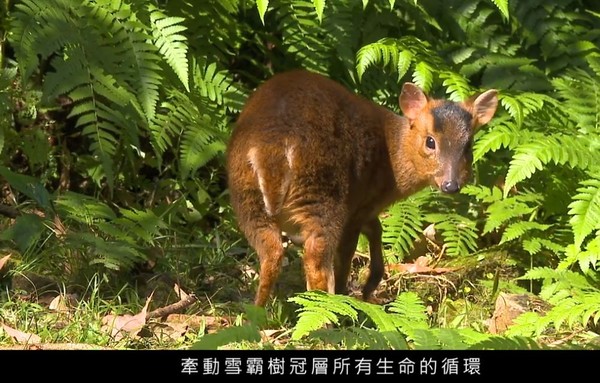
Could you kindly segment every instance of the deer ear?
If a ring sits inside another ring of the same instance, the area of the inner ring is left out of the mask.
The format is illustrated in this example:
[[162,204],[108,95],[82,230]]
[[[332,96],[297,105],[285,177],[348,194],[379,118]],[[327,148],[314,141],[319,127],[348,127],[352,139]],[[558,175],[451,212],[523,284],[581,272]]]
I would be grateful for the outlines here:
[[427,97],[419,87],[412,83],[404,83],[401,94],[399,100],[400,107],[405,117],[409,119],[414,120],[418,115],[422,111],[426,105],[428,101]]
[[477,125],[483,125],[487,123],[491,120],[494,115],[497,108],[498,102],[497,91],[494,89],[492,89],[473,97],[469,100],[472,105],[473,111],[477,121]]

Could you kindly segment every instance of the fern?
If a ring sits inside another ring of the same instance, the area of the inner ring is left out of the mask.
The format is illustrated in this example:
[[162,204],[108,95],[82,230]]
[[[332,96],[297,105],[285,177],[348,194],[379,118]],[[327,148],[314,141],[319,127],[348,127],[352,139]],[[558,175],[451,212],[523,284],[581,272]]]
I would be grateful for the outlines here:
[[588,242],[584,250],[581,249],[573,244],[568,246],[565,251],[566,256],[559,265],[557,269],[560,270],[565,270],[572,265],[577,262],[580,268],[584,273],[588,273],[592,269],[596,271],[600,269],[600,232],[596,232],[596,237]]
[[522,222],[517,222],[513,223],[507,227],[501,239],[500,244],[511,241],[515,239],[523,237],[525,233],[535,230],[544,231],[551,227],[551,225],[541,224],[537,222],[524,221]]
[[558,165],[563,165],[567,164],[572,167],[576,167],[585,170],[600,159],[600,153],[591,152],[589,149],[594,144],[586,137],[581,137],[558,135],[552,135],[547,137],[542,141],[528,143],[518,146],[515,150],[515,155],[511,161],[504,188],[504,194],[507,195],[511,188],[519,182],[531,177],[536,172],[543,169],[546,164],[552,162]]
[[237,326],[224,329],[212,334],[207,334],[201,337],[199,341],[192,345],[191,349],[200,350],[216,350],[220,347],[231,343],[244,341],[253,342],[257,342],[261,340],[261,336],[257,327],[252,325],[245,325],[241,326]]
[[413,245],[414,240],[419,237],[423,227],[424,218],[420,208],[426,199],[416,197],[398,202],[388,209],[387,216],[382,220],[383,234],[383,243],[389,245],[394,252],[403,255],[408,254]]
[[144,247],[156,245],[157,238],[161,237],[168,228],[162,217],[165,213],[158,215],[153,210],[119,209],[117,213],[107,205],[93,198],[76,193],[68,192],[56,199],[57,212],[66,227],[70,227],[75,222],[86,226],[90,229],[88,233],[75,230],[66,230],[66,243],[80,250],[86,254],[85,258],[91,258],[89,262],[93,264],[101,264],[110,269],[118,270],[131,268],[135,263],[145,260]]
[[150,18],[154,40],[154,43],[169,65],[177,75],[185,89],[189,91],[187,51],[187,38],[179,32],[186,31],[186,27],[180,24],[185,19],[177,17],[168,17],[155,7],[149,6]]
[[348,317],[354,321],[358,321],[358,313],[348,302],[349,298],[342,296],[329,296],[324,293],[316,292],[306,292],[308,293],[298,295],[288,300],[303,307],[299,308],[298,321],[292,334],[292,339],[299,339],[313,331],[322,327],[328,324],[339,324],[338,316],[344,316]]
[[164,102],[161,106],[161,112],[157,116],[151,127],[153,147],[158,154],[162,154],[166,149],[173,146],[172,137],[182,137],[179,145],[180,157],[180,177],[186,178],[225,149],[223,127],[218,125],[225,121],[213,121],[208,113],[203,113],[201,109],[202,104],[198,105],[179,91],[173,90],[171,94],[172,101]]
[[[401,312],[396,315],[387,314],[383,307],[354,299],[349,297],[337,295],[330,295],[316,291],[310,291],[288,299],[302,307],[298,310],[299,318],[292,334],[292,339],[299,339],[328,324],[340,324],[338,317],[347,317],[355,323],[359,320],[359,312],[364,313],[385,340],[389,348],[396,349],[403,349],[407,347],[405,338],[399,335],[398,330],[412,325],[409,319],[405,317],[407,311]],[[423,306],[415,302],[414,297],[398,301],[400,305],[403,301],[409,305],[408,312],[423,311]]]
[[486,154],[497,151],[502,148],[512,148],[523,142],[527,142],[532,138],[532,134],[527,131],[519,130],[518,126],[512,122],[506,119],[499,119],[491,124],[490,130],[481,130],[476,134],[473,149],[473,158],[475,162],[480,161]]
[[[44,84],[44,99],[52,100],[61,95],[67,95],[73,101],[73,109],[68,117],[77,119],[76,125],[91,142],[90,149],[102,167],[102,171],[110,188],[114,187],[114,161],[122,145],[131,145],[136,148],[140,148],[138,125],[147,126],[153,115],[158,98],[158,86],[162,78],[158,64],[159,58],[157,50],[149,44],[150,38],[146,27],[137,20],[136,15],[126,3],[107,1],[77,3],[60,0],[53,0],[49,3],[29,0],[20,5],[14,15],[13,27],[16,33],[12,37],[24,77],[28,78],[40,60],[49,60],[54,70],[46,74]],[[153,18],[159,51],[166,55],[168,60],[179,74],[184,74],[184,66],[176,54],[184,49],[173,28],[177,29],[174,20],[161,18],[157,13]],[[187,71],[184,78],[187,84]]]
[[[519,195],[501,200],[497,200],[490,204],[486,211],[488,215],[483,231],[484,234],[499,228],[502,225],[515,218],[524,216],[532,213],[542,204],[542,196],[536,193],[528,193],[523,195]],[[534,206],[529,205],[534,203]]]
[[573,228],[573,232],[575,237],[575,246],[580,247],[587,236],[595,230],[600,229],[600,179],[597,175],[592,178],[581,182],[582,187],[577,190],[578,194],[573,197],[573,201],[569,206],[569,215],[571,215],[570,222]]
[[497,7],[500,11],[505,19],[509,19],[508,0],[492,0],[492,1]]
[[106,204],[94,198],[73,192],[67,192],[55,201],[61,215],[65,215],[78,222],[84,224],[89,225],[106,220],[113,220],[117,217],[114,211]]
[[398,39],[394,39],[386,38],[374,43],[364,46],[358,51],[356,68],[360,79],[370,66],[380,64],[385,67],[389,66],[397,71],[399,79],[404,77],[412,63],[414,63],[413,81],[426,91],[431,90],[433,79],[433,68],[444,70],[446,82],[450,85],[454,84],[452,88],[453,92],[451,95],[454,99],[458,95],[472,92],[465,92],[466,86],[466,81],[461,78],[459,74],[453,73],[441,59],[431,51],[429,44],[418,39],[412,36],[408,36]]
[[549,330],[551,325],[554,331],[561,331],[565,328],[572,330],[577,326],[585,328],[592,323],[596,325],[600,319],[600,290],[581,275],[567,270],[559,271],[546,268],[534,268],[525,274],[521,279],[544,279],[544,286],[540,295],[554,306],[543,316],[536,313],[529,313],[523,314],[515,320],[515,325],[509,329],[509,335],[538,336]]
[[509,336],[503,337],[495,336],[472,345],[469,349],[478,350],[538,350],[542,348],[536,341],[530,338],[521,336]]
[[[346,296],[332,295],[316,291],[298,294],[289,300],[300,305],[298,321],[292,334],[293,340],[309,336],[324,342],[353,348],[404,349],[408,347],[419,349],[465,349],[490,337],[488,335],[479,333],[471,329],[430,329],[424,305],[415,293],[402,293],[387,308],[363,302]],[[370,320],[362,323],[359,327],[345,328],[321,329],[324,324],[340,324],[338,317],[350,318],[355,325],[360,317],[361,312]]]
[[[315,330],[310,335],[326,344],[336,345],[344,349],[374,349],[381,350],[389,348],[388,338],[379,331],[368,328],[356,327],[350,327],[346,328],[326,329]],[[405,340],[399,338],[397,343],[401,343]],[[401,338],[401,334],[397,333],[395,337]],[[401,348],[405,349],[406,347]]]
[[444,242],[447,247],[447,254],[453,256],[466,255],[477,249],[477,240],[479,236],[476,229],[475,222],[461,215],[449,213],[441,214],[427,214],[426,220],[435,224],[436,229],[440,230],[444,239]]
[[267,11],[267,9],[269,4],[269,0],[256,0],[257,10],[258,8],[259,15],[263,24],[264,24],[264,17]]

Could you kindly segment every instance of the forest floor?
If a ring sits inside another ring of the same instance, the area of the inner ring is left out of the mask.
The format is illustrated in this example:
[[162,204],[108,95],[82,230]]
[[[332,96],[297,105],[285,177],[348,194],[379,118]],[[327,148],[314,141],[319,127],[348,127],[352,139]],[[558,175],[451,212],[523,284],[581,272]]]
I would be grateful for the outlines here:
[[[258,279],[256,256],[242,249],[231,248],[228,253],[193,267],[164,259],[151,262],[127,273],[93,274],[84,281],[66,283],[58,278],[35,271],[35,265],[11,267],[10,256],[1,257],[0,268],[0,349],[181,349],[190,347],[204,336],[245,322],[244,309],[252,303]],[[425,252],[421,256],[399,263],[387,262],[385,276],[375,295],[374,302],[382,305],[393,300],[401,291],[415,291],[425,303],[431,327],[471,328],[487,333],[493,316],[497,320],[502,314],[494,313],[495,301],[506,280],[515,275],[517,270],[507,264],[505,255],[483,259],[461,260],[461,264]],[[305,289],[301,253],[292,247],[288,251],[273,297],[266,307],[267,320],[261,331],[261,341],[253,344],[238,344],[231,347],[276,349],[306,347],[303,343],[292,342],[290,336],[297,317],[298,306],[287,299]],[[368,255],[357,251],[349,284],[351,296],[360,297],[360,289],[368,273]],[[311,343],[310,347],[319,348],[319,344]],[[524,288],[516,293],[526,293]]]

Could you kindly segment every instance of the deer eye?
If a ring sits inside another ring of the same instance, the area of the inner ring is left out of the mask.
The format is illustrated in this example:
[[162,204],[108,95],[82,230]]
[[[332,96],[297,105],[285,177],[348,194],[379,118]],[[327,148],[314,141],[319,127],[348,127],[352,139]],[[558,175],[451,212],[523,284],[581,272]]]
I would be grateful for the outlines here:
[[436,146],[435,141],[431,136],[428,136],[426,139],[426,147],[430,149],[435,149]]

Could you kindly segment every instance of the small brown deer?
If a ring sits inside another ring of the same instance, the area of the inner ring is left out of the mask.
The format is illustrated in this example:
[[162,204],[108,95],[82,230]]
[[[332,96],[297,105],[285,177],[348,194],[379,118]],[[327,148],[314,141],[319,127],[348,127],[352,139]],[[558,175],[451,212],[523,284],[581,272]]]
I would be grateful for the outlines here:
[[387,206],[429,185],[435,186],[445,193],[456,193],[469,179],[471,171],[473,134],[477,127],[487,123],[494,115],[498,102],[496,90],[489,90],[460,103],[428,98],[415,84],[405,82],[399,99],[402,116],[357,95],[330,79],[307,71],[298,70],[276,75],[257,89],[247,102],[239,118],[228,146],[227,167],[230,198],[239,226],[260,258],[260,278],[254,304],[264,306],[277,279],[284,254],[281,234],[285,231],[295,243],[303,245],[303,259],[307,288],[346,294],[351,263],[360,233],[368,238],[370,256],[369,275],[362,292],[364,300],[369,299],[383,277],[382,229],[378,216]]

